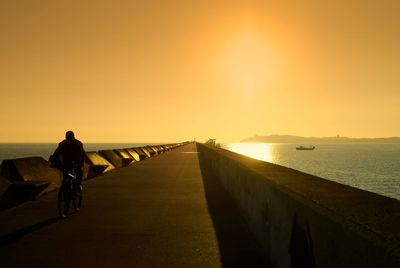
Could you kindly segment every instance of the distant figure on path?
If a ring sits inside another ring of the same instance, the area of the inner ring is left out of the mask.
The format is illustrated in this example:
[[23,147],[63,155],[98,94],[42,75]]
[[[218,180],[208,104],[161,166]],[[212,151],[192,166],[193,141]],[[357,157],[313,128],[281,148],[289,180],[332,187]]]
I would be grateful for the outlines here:
[[60,167],[63,173],[63,178],[65,179],[68,173],[72,172],[74,169],[76,176],[78,185],[80,185],[82,181],[83,175],[83,168],[85,153],[82,142],[76,139],[73,131],[66,131],[66,139],[59,143],[58,147],[53,154],[50,160],[52,167]]

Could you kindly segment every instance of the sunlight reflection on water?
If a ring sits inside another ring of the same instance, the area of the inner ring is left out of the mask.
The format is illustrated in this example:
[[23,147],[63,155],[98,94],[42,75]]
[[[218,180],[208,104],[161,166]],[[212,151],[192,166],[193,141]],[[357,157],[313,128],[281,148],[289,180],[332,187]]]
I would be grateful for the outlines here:
[[292,168],[324,178],[344,184],[390,197],[395,198],[400,200],[400,144],[317,144],[315,151],[297,151],[295,147],[299,144],[246,143],[228,143],[226,144],[221,144],[222,148],[251,157],[256,159],[273,163]]
[[227,144],[227,149],[231,151],[251,157],[260,160],[269,162],[273,162],[273,157],[272,144],[268,143],[229,143],[231,144]]

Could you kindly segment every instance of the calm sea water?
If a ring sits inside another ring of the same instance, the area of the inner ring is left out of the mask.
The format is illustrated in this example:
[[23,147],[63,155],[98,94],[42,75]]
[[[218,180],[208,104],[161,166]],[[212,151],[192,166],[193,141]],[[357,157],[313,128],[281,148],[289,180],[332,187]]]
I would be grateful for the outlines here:
[[296,144],[279,144],[257,143],[230,143],[228,144],[220,144],[223,148],[261,160],[270,162],[292,168],[327,179],[400,200],[400,144],[317,144],[315,151],[296,151]]
[[[5,159],[9,159],[26,157],[33,156],[40,156],[48,160],[50,155],[54,152],[58,145],[58,143],[0,143],[0,162]],[[153,143],[85,143],[84,146],[85,151],[94,151],[110,149],[117,149],[134,147],[138,147],[147,145],[151,145]]]

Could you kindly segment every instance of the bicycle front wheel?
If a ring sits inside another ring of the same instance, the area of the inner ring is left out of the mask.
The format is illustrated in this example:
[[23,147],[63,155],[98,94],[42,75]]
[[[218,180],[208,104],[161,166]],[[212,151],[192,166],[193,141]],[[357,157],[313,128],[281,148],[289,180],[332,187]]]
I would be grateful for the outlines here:
[[65,186],[63,186],[59,188],[57,204],[59,214],[61,218],[66,218],[68,213],[69,208],[71,199],[70,198],[70,194],[68,194],[68,188],[67,190]]

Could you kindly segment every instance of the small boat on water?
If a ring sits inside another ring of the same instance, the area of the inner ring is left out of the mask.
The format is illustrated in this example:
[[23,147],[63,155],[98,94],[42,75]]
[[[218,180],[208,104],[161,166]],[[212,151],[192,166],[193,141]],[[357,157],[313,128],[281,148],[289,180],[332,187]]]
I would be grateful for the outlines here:
[[300,147],[296,147],[296,150],[314,150],[315,148],[315,146],[311,146],[307,147],[303,146],[298,146]]

